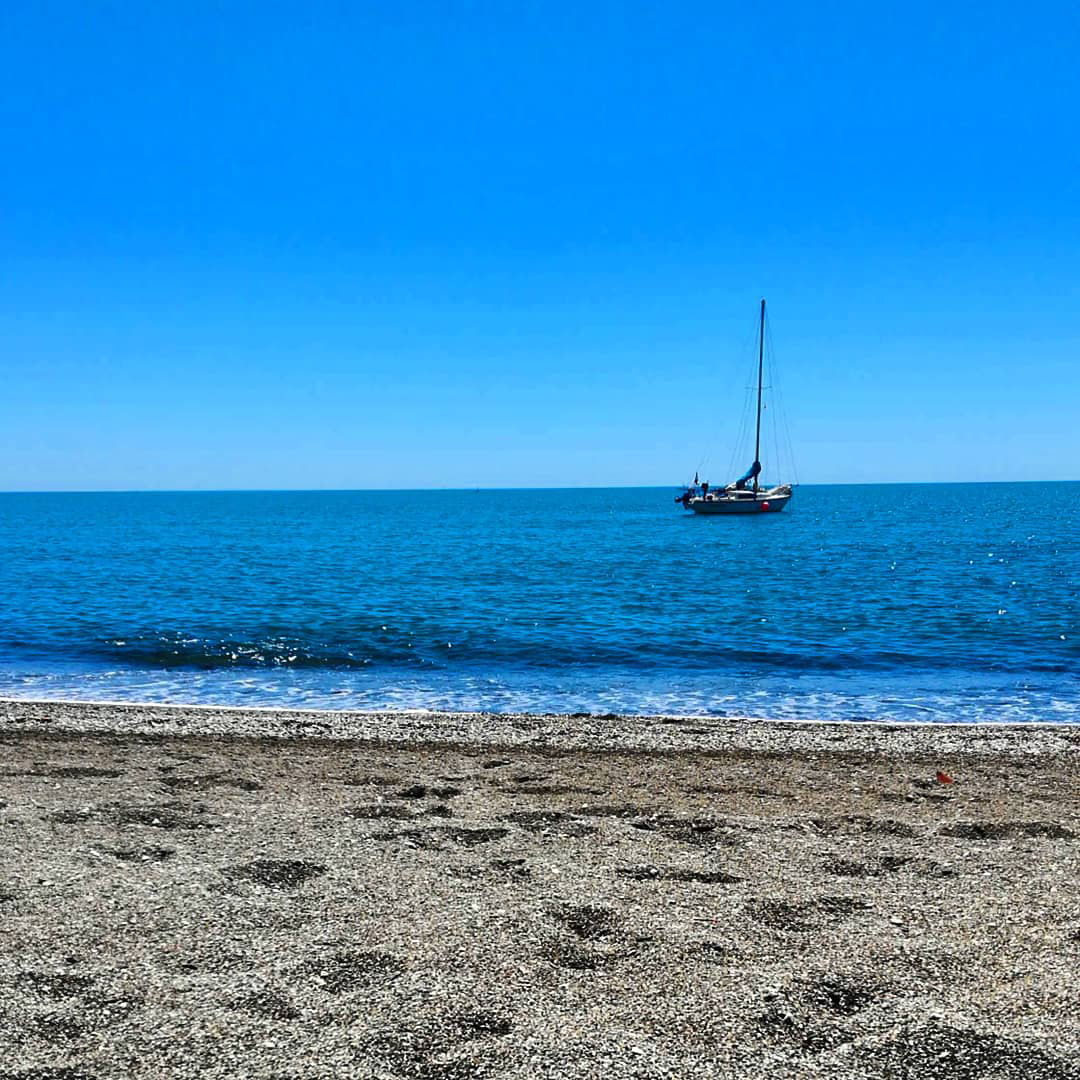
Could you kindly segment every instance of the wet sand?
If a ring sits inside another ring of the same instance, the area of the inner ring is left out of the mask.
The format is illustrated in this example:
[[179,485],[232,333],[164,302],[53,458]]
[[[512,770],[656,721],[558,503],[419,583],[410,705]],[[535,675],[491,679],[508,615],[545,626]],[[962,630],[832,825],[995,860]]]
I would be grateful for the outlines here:
[[781,725],[725,720],[329,714],[0,703],[0,1077],[417,1077],[908,1077],[1080,1079],[1080,731],[1060,728],[889,728]]

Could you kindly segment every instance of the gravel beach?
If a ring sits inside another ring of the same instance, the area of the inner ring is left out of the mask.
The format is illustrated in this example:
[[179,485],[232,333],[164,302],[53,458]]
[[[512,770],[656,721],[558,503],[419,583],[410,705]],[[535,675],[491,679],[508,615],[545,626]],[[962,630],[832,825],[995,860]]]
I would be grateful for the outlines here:
[[796,1077],[1080,1080],[1080,730],[1070,727],[802,725],[704,718],[336,713],[0,702],[0,1078],[373,1077],[448,1080],[487,1077]]

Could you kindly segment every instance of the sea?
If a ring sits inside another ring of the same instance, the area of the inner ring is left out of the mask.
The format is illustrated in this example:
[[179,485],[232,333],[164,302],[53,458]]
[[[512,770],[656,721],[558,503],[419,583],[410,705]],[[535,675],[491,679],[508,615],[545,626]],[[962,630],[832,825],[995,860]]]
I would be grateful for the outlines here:
[[864,722],[1080,722],[1080,484],[801,485],[786,512],[744,517],[696,517],[675,504],[676,488],[530,490],[0,494],[0,697],[362,709],[472,710],[703,715]]

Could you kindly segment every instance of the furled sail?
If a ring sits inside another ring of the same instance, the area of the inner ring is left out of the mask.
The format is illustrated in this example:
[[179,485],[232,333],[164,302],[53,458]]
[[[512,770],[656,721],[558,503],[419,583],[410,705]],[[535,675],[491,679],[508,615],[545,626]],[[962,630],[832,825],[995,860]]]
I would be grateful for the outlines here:
[[760,461],[755,461],[745,474],[735,481],[735,486],[736,490],[744,490],[747,482],[757,477],[761,471],[761,466]]

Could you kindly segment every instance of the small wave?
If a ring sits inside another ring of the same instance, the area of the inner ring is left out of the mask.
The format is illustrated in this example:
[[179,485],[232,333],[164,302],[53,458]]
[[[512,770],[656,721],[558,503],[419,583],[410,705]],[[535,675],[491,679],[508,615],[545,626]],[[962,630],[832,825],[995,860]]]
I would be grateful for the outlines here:
[[185,668],[205,670],[239,668],[261,669],[274,668],[347,670],[363,668],[375,664],[424,663],[421,657],[413,659],[399,649],[370,644],[359,650],[309,644],[297,639],[281,638],[260,638],[255,640],[198,638],[177,635],[146,638],[123,638],[97,644],[86,649],[89,656],[137,667],[166,669]]
[[616,668],[679,672],[799,676],[817,674],[912,672],[994,672],[1025,675],[1069,673],[1071,666],[1049,657],[996,659],[955,651],[858,650],[830,648],[817,643],[787,648],[748,647],[711,641],[656,641],[638,638],[631,642],[593,641],[587,635],[535,638],[446,632],[423,639],[413,634],[363,633],[355,643],[273,634],[242,636],[202,636],[180,632],[122,635],[63,649],[64,656],[145,669],[279,669],[344,671],[375,668],[546,672],[570,669],[595,672]]

